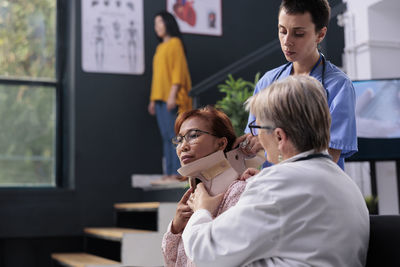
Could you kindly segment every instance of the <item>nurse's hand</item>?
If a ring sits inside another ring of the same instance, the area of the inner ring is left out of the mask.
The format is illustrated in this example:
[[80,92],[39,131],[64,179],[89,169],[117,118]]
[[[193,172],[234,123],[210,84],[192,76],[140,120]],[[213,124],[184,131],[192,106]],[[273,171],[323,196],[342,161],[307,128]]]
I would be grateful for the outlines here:
[[239,137],[235,140],[235,142],[232,147],[235,148],[239,146],[241,150],[245,155],[250,156],[255,156],[259,151],[263,149],[263,148],[259,141],[257,136],[254,136],[249,133]]
[[240,176],[240,180],[244,181],[253,176],[258,174],[260,171],[260,170],[253,168],[249,168]]
[[205,209],[209,211],[213,216],[215,216],[218,208],[223,198],[224,194],[222,193],[218,195],[213,197],[209,195],[203,184],[204,183],[199,183],[196,187],[195,191],[190,198],[188,202],[189,206],[192,208],[193,212],[194,212],[201,209]]
[[187,202],[192,192],[192,188],[186,191],[186,192],[178,203],[175,216],[172,222],[171,229],[172,234],[177,234],[183,232],[184,229],[188,221],[193,213],[192,209],[188,206]]

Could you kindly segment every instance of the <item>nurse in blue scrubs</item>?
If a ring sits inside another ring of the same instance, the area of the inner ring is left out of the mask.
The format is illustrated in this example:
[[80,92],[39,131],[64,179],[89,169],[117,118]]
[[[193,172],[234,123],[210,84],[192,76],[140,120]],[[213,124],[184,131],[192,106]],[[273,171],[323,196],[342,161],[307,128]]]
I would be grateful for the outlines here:
[[[267,72],[260,80],[257,84],[254,93],[255,94],[269,86],[274,81],[283,79],[289,75],[306,74],[312,76],[321,82],[327,93],[328,102],[332,119],[329,149],[329,153],[334,161],[344,170],[344,159],[357,152],[357,144],[355,114],[355,92],[351,80],[337,67],[325,59],[322,53],[318,51],[318,46],[323,40],[326,35],[330,14],[330,8],[327,0],[283,0],[279,9],[278,29],[281,48],[288,63]],[[241,142],[246,139],[248,154],[252,154],[260,147],[256,139],[247,134],[237,139],[237,143]],[[256,119],[251,113],[249,119],[249,124]],[[247,126],[245,133],[250,132]],[[268,162],[263,166],[269,166]]]

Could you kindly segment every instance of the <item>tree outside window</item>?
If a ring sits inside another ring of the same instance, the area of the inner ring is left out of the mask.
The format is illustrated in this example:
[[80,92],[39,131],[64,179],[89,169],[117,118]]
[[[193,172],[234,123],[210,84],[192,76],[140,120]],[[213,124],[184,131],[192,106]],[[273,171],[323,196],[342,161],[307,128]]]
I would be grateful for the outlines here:
[[0,158],[0,186],[55,186],[56,124],[56,31],[56,0],[0,0],[0,7]]

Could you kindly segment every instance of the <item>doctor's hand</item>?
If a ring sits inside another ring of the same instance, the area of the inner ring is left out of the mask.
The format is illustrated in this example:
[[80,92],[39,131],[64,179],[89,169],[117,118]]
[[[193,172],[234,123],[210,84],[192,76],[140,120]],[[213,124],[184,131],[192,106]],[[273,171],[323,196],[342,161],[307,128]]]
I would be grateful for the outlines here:
[[263,149],[263,148],[259,141],[257,136],[253,136],[253,135],[249,133],[244,135],[237,138],[236,138],[235,142],[232,147],[235,148],[239,146],[242,152],[247,156],[252,156],[256,155],[259,151]]
[[192,188],[186,191],[186,192],[178,203],[176,213],[171,225],[171,232],[174,234],[182,233],[188,221],[193,213],[192,209],[188,206],[187,202],[192,192]]
[[260,171],[260,170],[253,168],[249,168],[240,176],[240,180],[244,181],[253,176],[258,174]]
[[193,212],[194,212],[201,209],[205,209],[209,211],[213,216],[215,216],[218,208],[223,198],[224,194],[222,193],[218,195],[213,197],[209,195],[203,184],[204,183],[199,183],[196,187],[195,191],[190,198],[188,202],[189,206],[192,208]]

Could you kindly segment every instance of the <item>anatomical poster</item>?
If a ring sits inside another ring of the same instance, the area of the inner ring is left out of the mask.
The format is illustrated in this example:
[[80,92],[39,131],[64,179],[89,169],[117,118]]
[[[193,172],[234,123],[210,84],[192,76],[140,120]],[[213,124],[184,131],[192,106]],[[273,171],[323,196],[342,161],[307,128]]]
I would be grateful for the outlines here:
[[144,37],[143,0],[81,0],[82,8],[82,67],[84,71],[89,72],[108,73],[131,74],[144,74]]
[[222,36],[222,0],[167,0],[167,9],[170,13],[174,15],[177,20],[179,26],[182,33],[200,34],[207,35],[211,35]]

